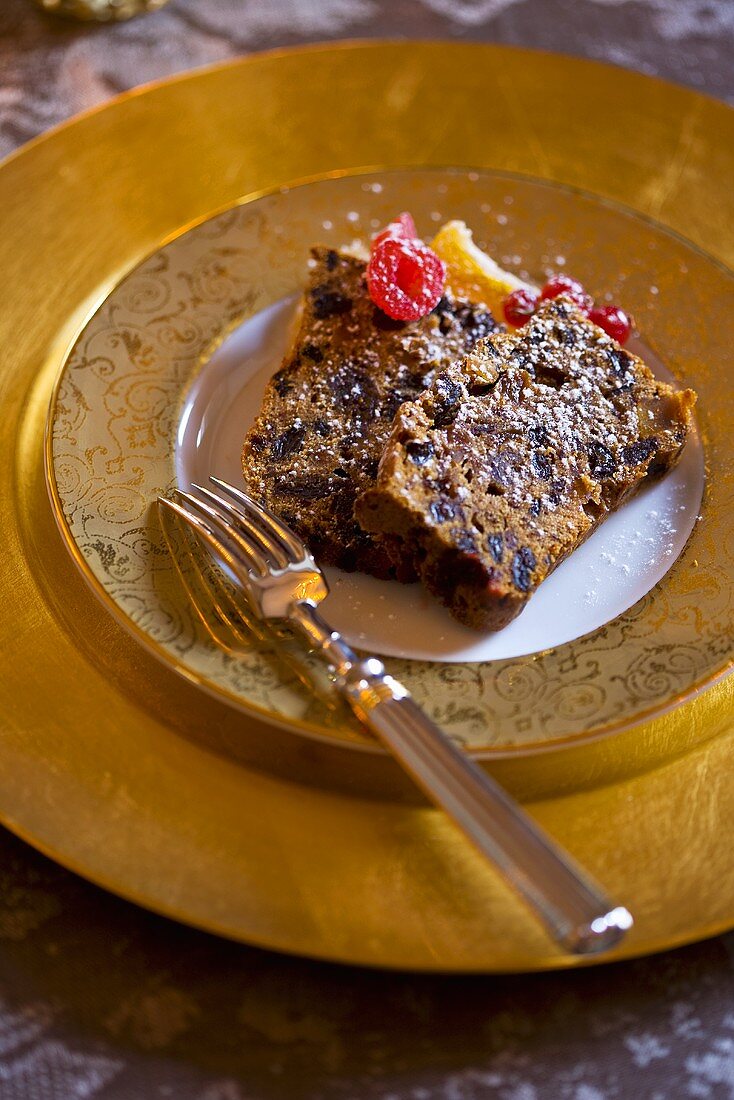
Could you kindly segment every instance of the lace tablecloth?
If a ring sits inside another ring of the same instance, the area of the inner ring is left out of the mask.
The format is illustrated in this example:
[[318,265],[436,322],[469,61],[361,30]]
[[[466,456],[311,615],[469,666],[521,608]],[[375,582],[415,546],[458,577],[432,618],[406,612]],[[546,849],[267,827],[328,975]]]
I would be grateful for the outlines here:
[[[221,941],[133,908],[55,866],[11,836],[0,832],[0,1100],[144,1100],[166,1096],[178,1100],[476,1100],[488,1096],[508,1100],[672,1100],[679,1097],[734,1099],[734,934],[651,959],[575,973],[493,978],[459,978],[386,975],[293,960]],[[517,43],[601,58],[680,81],[725,99],[734,100],[734,2],[730,0],[173,0],[162,11],[122,25],[99,28],[56,22],[33,9],[30,0],[1,0],[0,16],[0,153],[4,154],[66,117],[141,82],[256,49],[326,38],[369,36],[443,37]]]

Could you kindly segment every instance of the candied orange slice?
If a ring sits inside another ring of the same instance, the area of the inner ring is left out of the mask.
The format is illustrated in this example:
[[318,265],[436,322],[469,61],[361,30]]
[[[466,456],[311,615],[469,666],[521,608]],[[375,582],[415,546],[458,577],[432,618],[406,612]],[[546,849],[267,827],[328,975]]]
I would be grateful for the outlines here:
[[451,220],[441,227],[430,244],[431,250],[436,253],[446,266],[446,287],[455,295],[486,304],[497,320],[504,322],[503,303],[508,294],[519,288],[536,289],[532,285],[503,269],[474,243],[471,231],[463,221]]

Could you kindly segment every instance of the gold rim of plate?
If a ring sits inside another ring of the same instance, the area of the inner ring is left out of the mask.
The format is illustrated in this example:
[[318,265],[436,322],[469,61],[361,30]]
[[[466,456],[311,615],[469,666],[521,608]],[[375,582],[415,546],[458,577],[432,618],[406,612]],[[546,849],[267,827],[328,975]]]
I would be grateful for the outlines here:
[[[83,584],[55,527],[43,480],[44,421],[62,356],[85,319],[121,276],[179,230],[250,195],[337,171],[451,164],[545,178],[627,205],[685,236],[725,264],[734,258],[732,174],[734,123],[727,107],[667,84],[593,63],[500,47],[378,43],[280,51],[176,79],[127,96],[35,142],[0,168],[0,198],[7,216],[1,249],[8,288],[0,320],[6,358],[0,381],[5,416],[2,509],[8,550],[2,582],[4,642],[13,659],[0,682],[2,710],[0,813],[8,826],[68,866],[125,896],[182,920],[249,942],[324,958],[382,966],[442,970],[524,970],[573,964],[553,950],[523,909],[438,814],[415,798],[387,758],[336,750],[271,726],[266,740],[256,723],[176,676],[126,635]],[[656,950],[721,930],[734,921],[730,850],[734,797],[726,772],[731,740],[732,677],[661,718],[592,744],[491,763],[490,767],[637,917],[636,927],[620,956]],[[561,124],[540,92],[551,84],[567,95],[583,83],[582,107]],[[339,86],[345,106],[333,119],[317,88]],[[602,134],[596,124],[601,107],[614,123]]]

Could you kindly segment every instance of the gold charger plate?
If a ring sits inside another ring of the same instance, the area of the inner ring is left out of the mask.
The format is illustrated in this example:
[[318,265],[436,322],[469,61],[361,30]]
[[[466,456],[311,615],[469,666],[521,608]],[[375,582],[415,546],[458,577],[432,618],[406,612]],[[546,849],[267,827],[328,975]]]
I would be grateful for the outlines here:
[[[732,113],[722,105],[672,86],[590,63],[509,49],[428,44],[356,44],[270,54],[206,71],[124,97],[34,143],[0,170],[0,196],[7,218],[1,248],[8,283],[0,326],[6,353],[1,377],[6,457],[2,503],[7,549],[2,581],[6,667],[3,681],[1,817],[14,830],[77,871],[145,905],[233,937],[315,956],[388,966],[465,970],[529,969],[570,964],[551,948],[524,910],[434,811],[420,804],[387,759],[365,754],[355,767],[353,749],[310,742],[285,730],[257,731],[256,724],[176,677],[124,634],[82,584],[55,528],[42,481],[43,425],[60,361],[91,309],[124,272],[183,227],[248,196],[335,171],[454,164],[544,177],[618,200],[684,234],[724,263],[732,259]],[[728,927],[734,920],[734,885],[729,857],[734,801],[726,767],[731,745],[731,677],[664,717],[594,743],[492,763],[493,770],[638,916],[624,955],[654,950]],[[578,104],[571,117],[556,118],[543,92],[549,86]],[[339,87],[346,106],[333,118],[319,90]]]

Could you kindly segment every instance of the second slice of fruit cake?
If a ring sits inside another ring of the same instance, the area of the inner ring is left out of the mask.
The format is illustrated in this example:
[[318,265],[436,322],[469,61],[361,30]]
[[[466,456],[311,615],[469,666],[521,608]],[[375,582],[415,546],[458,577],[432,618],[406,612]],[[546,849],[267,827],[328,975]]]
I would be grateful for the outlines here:
[[399,410],[374,486],[364,492],[355,506],[358,520],[367,531],[391,537],[427,586],[461,622],[477,629],[495,630],[512,621],[544,578],[647,479],[661,475],[678,461],[688,433],[695,394],[656,380],[643,362],[625,350],[591,322],[565,297],[546,302],[518,334],[491,334],[456,368],[439,373],[425,393]]
[[416,398],[438,373],[460,360],[477,342],[497,329],[493,316],[482,306],[446,295],[431,313],[414,322],[393,321],[374,305],[367,292],[365,261],[345,252],[317,247],[304,300],[302,317],[295,345],[266,389],[261,411],[244,444],[242,462],[246,488],[297,530],[320,561],[385,577],[397,574],[404,580],[413,576],[411,563],[390,556],[390,540],[365,532],[356,521],[353,508],[358,495],[372,486],[397,408],[405,401]]

